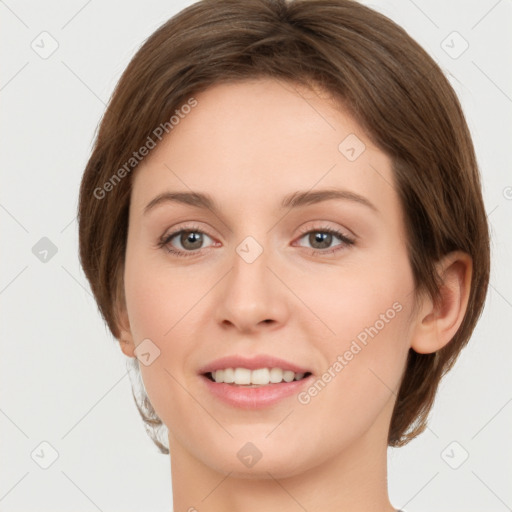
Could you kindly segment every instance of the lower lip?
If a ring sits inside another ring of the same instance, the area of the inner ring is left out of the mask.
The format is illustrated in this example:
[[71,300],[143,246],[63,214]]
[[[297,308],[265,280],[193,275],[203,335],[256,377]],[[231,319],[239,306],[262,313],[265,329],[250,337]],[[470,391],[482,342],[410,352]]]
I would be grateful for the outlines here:
[[306,385],[309,384],[312,375],[297,381],[285,382],[257,387],[251,387],[222,383],[217,383],[202,374],[200,378],[204,381],[207,388],[212,394],[231,406],[246,409],[261,409],[273,405],[286,398],[296,394]]

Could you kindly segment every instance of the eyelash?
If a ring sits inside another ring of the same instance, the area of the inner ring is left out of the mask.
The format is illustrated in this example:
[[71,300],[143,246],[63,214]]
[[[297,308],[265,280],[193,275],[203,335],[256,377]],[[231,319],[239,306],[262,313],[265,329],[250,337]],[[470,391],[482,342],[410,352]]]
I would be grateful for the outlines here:
[[[324,255],[332,254],[351,246],[355,243],[355,240],[347,236],[335,229],[327,227],[320,227],[313,229],[301,229],[299,240],[303,238],[306,235],[312,233],[326,233],[338,237],[342,243],[329,249],[311,249],[311,255]],[[166,249],[170,253],[179,257],[193,257],[201,250],[187,251],[178,250],[169,245],[172,239],[183,232],[196,233],[200,233],[209,237],[213,238],[196,226],[191,226],[187,227],[184,227],[169,234],[161,237],[157,244],[158,248]]]

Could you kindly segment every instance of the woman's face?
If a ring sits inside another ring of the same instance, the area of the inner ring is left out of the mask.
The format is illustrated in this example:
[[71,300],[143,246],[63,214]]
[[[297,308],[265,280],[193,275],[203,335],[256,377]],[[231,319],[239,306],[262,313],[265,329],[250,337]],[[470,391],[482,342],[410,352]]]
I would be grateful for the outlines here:
[[[134,174],[124,278],[129,332],[124,334],[137,348],[144,385],[157,414],[168,427],[171,456],[178,453],[212,469],[241,476],[292,476],[356,450],[385,450],[390,417],[410,343],[414,282],[407,254],[403,215],[394,184],[390,159],[373,145],[355,122],[318,93],[273,80],[261,79],[213,87],[195,97],[198,103],[150,153]],[[211,381],[204,369],[241,368],[221,374],[241,384]],[[302,380],[249,387],[240,383],[300,377],[301,369],[308,372]],[[211,205],[193,198],[192,192],[209,197]],[[230,356],[243,358],[236,361],[214,362]],[[161,194],[180,194],[174,200]]]

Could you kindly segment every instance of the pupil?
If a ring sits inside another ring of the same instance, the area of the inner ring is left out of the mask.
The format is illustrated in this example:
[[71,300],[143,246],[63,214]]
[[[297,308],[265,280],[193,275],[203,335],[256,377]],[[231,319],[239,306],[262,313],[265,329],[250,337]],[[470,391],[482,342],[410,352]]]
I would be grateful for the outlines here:
[[313,233],[310,235],[310,239],[309,241],[313,247],[318,241],[321,247],[316,247],[319,248],[327,248],[330,246],[332,239],[332,235],[329,233],[320,233],[316,232],[318,233]]

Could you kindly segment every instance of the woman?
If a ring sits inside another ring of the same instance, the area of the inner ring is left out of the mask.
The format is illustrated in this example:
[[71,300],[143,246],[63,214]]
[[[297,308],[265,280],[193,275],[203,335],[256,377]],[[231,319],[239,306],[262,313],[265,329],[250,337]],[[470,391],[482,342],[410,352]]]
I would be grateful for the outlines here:
[[386,446],[402,446],[423,431],[440,380],[467,343],[483,307],[489,276],[489,239],[473,145],[457,97],[435,62],[399,26],[372,10],[349,0],[219,0],[204,0],[185,9],[155,32],[135,55],[120,80],[106,112],[82,181],[79,210],[80,258],[102,314],[125,355],[139,367],[144,386],[138,407],[157,446],[171,457],[174,511],[258,510],[393,511],[386,485]]

